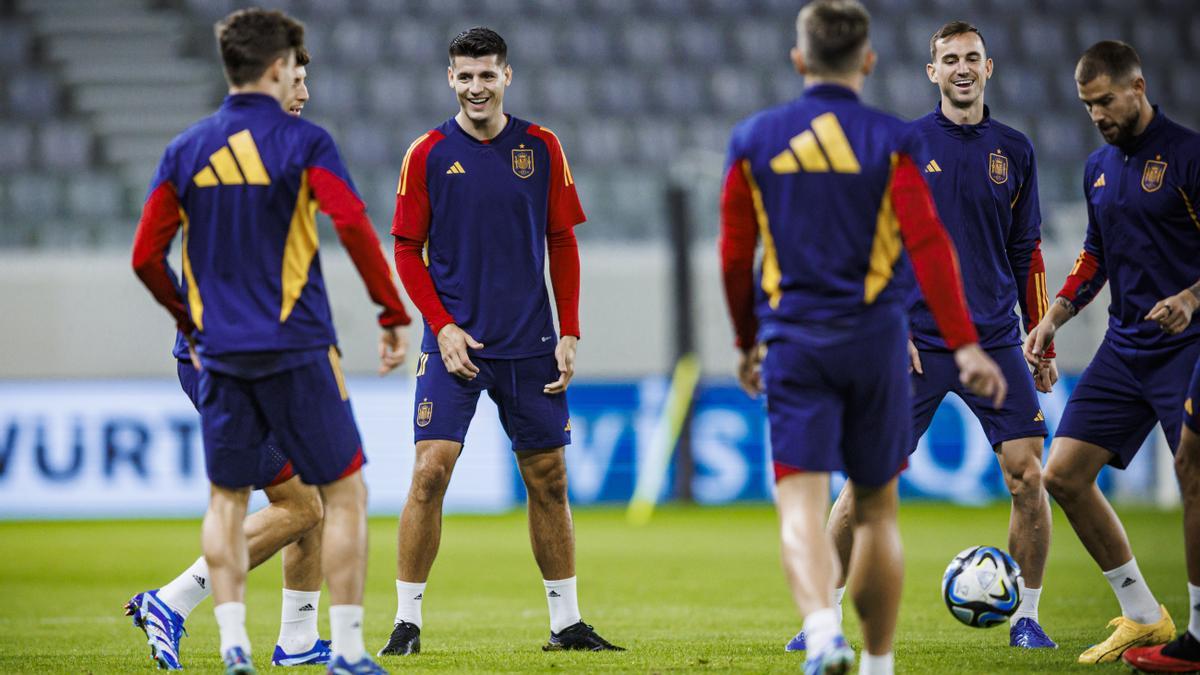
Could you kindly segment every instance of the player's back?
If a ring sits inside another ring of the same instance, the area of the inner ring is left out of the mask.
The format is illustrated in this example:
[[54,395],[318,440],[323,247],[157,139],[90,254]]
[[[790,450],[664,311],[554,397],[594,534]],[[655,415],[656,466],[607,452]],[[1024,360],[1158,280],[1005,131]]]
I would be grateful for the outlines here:
[[850,89],[833,85],[815,85],[800,98],[750,117],[735,129],[731,142],[731,158],[740,165],[750,186],[764,248],[758,313],[765,340],[814,322],[854,321],[869,305],[901,303],[905,294],[891,283],[902,251],[899,230],[889,195],[892,173],[905,127],[901,120],[863,105]]
[[183,133],[168,148],[153,186],[169,181],[177,191],[184,231],[183,248],[184,290],[202,354],[214,355],[238,352],[281,351],[326,346],[336,341],[316,250],[318,246],[315,215],[318,205],[309,184],[310,168],[323,169],[350,184],[331,139],[320,127],[286,114],[275,99],[258,93],[229,96],[218,111]]

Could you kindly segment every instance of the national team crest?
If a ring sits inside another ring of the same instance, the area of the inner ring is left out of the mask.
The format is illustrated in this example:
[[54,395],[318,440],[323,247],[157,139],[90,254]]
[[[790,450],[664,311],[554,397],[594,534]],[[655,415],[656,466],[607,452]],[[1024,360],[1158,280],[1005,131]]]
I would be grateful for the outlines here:
[[1004,184],[1008,178],[1008,158],[998,153],[989,153],[989,176],[992,181],[997,184]]
[[1148,192],[1152,192],[1156,191],[1162,187],[1167,167],[1167,163],[1159,160],[1148,160],[1145,165],[1141,182],[1142,189]]
[[532,149],[522,147],[512,150],[512,169],[515,175],[523,179],[527,179],[534,174],[534,154]]
[[433,403],[429,401],[423,401],[418,405],[417,410],[416,423],[418,427],[427,427],[431,421],[433,410]]

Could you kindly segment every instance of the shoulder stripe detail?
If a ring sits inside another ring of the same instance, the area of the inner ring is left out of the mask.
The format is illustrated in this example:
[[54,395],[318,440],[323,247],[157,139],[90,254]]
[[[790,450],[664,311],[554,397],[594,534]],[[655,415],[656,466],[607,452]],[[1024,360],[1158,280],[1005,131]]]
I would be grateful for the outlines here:
[[536,134],[537,131],[541,131],[551,137],[560,155],[563,166],[563,171],[564,183],[568,186],[573,184],[573,177],[565,152],[559,139],[555,133],[549,129],[538,125],[532,125],[531,130]]
[[420,136],[410,145],[406,151],[403,161],[397,188],[397,194],[402,196],[407,194],[409,170],[413,154],[427,141],[431,139],[436,142],[445,136],[436,130],[431,130]]
[[1184,201],[1188,213],[1193,223],[1200,229],[1200,218],[1198,218],[1197,213],[1192,204],[1191,201],[1186,193],[1181,187],[1177,187],[1177,190]]

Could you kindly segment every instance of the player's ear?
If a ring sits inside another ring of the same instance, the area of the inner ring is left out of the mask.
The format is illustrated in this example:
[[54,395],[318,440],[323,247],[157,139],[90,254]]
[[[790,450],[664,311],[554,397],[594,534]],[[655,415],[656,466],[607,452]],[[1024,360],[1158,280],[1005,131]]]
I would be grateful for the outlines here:
[[454,84],[454,79],[453,68],[450,66],[448,66],[447,71],[447,81],[450,88],[454,89],[455,85]]
[[1131,80],[1130,85],[1136,95],[1144,96],[1146,91],[1146,82],[1144,78],[1141,74],[1136,74]]
[[506,63],[504,69],[504,74],[505,86],[511,85],[512,80],[513,72],[510,64]]
[[985,79],[990,79],[993,73],[994,65],[993,59],[989,57],[985,62]]
[[877,62],[877,56],[873,49],[868,46],[864,57],[861,72],[865,76],[869,76],[873,71]]
[[803,57],[803,54],[799,47],[792,47],[790,54],[790,58],[797,73],[803,75],[807,74],[808,69]]
[[938,84],[937,80],[935,68],[933,63],[926,64],[926,69],[927,77],[931,83]]

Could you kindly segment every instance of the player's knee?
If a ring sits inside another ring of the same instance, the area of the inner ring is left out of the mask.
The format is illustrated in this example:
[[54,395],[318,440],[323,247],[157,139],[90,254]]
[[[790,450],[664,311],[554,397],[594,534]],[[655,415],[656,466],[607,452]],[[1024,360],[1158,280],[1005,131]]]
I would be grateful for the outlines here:
[[1051,467],[1047,467],[1042,473],[1042,481],[1049,494],[1055,498],[1059,503],[1070,501],[1079,494],[1080,486],[1068,476],[1064,476]]
[[418,502],[430,503],[442,500],[451,476],[451,469],[438,462],[431,461],[422,463],[414,469],[410,491],[410,497]]
[[564,462],[545,461],[532,465],[523,472],[528,493],[530,499],[538,502],[559,504],[567,502],[567,474]]
[[1178,447],[1174,459],[1174,463],[1176,474],[1183,489],[1200,489],[1200,436],[1185,434]]
[[313,490],[302,499],[297,501],[293,508],[293,513],[300,530],[306,532],[318,527],[321,523],[324,516],[324,504],[317,490]]
[[1005,475],[1006,481],[1010,494],[1014,498],[1021,498],[1031,496],[1037,496],[1043,488],[1043,474],[1041,465],[1037,461],[1031,460],[1012,467]]

